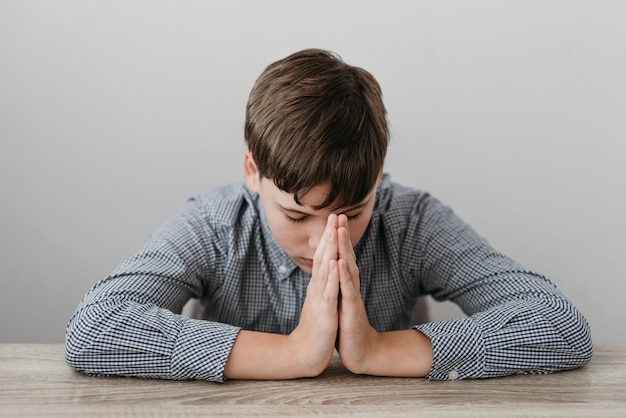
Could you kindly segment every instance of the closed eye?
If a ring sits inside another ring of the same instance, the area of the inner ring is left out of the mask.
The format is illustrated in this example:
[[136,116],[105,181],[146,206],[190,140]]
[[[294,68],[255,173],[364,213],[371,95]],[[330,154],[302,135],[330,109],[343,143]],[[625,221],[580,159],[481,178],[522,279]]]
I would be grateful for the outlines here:
[[304,221],[307,217],[308,216],[304,216],[299,218],[294,218],[286,214],[285,213],[286,218],[291,222],[296,224]]
[[349,216],[347,216],[348,220],[351,221],[358,219],[362,214],[362,212],[359,212],[359,213]]
[[[308,217],[307,215],[297,218],[293,218],[295,217],[290,216],[286,213],[284,213],[284,214],[288,221],[289,221],[296,224],[305,221]],[[353,215],[348,216],[346,215],[348,219],[348,221],[353,221],[358,219],[362,215],[362,211],[358,213]]]

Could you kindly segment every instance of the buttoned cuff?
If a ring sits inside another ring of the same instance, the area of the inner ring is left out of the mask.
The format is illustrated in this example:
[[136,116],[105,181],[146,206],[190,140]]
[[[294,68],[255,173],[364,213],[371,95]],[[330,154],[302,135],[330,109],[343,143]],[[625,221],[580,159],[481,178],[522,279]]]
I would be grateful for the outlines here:
[[226,380],[224,376],[224,369],[240,328],[225,324],[194,319],[188,319],[182,329],[172,355],[171,366],[171,374],[174,379],[203,379],[216,382],[222,382]]
[[452,320],[433,322],[412,327],[424,334],[431,340],[433,351],[433,361],[430,372],[426,377],[430,380],[451,380],[482,377],[485,365],[485,350],[481,331],[477,324],[470,318],[462,318]]

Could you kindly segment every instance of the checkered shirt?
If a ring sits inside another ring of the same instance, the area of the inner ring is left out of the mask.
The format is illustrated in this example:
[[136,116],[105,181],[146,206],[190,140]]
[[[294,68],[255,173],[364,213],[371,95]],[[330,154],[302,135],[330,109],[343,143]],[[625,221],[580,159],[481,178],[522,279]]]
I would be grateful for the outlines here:
[[[222,373],[239,329],[288,334],[297,326],[310,276],[299,269],[272,237],[258,198],[240,184],[221,187],[192,198],[152,236],[146,246],[87,292],[67,326],[65,355],[69,365],[91,375],[120,375],[172,379],[203,379],[219,382],[226,380]],[[577,367],[590,361],[592,350],[589,327],[583,316],[546,277],[529,271],[497,250],[445,206],[429,194],[398,185],[385,175],[377,192],[373,214],[367,229],[355,248],[360,275],[362,297],[370,323],[378,332],[414,328],[431,338],[434,358],[428,379],[482,378],[520,373],[545,373]],[[468,317],[421,324],[410,324],[411,311],[417,297],[429,294],[438,300],[450,300],[459,305]],[[198,299],[204,311],[201,320],[179,314],[191,298]]]

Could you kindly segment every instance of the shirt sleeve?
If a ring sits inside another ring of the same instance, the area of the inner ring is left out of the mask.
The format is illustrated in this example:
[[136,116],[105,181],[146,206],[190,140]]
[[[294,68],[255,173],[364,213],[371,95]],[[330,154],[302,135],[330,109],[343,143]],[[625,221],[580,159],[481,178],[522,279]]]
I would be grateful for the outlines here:
[[583,316],[561,293],[550,280],[541,275],[527,270],[518,263],[497,251],[450,210],[434,198],[426,197],[415,205],[412,224],[407,231],[404,250],[413,263],[407,263],[407,276],[420,278],[421,291],[430,294],[437,300],[450,300],[459,305],[469,317],[423,324],[413,327],[430,338],[433,348],[433,362],[428,378],[436,380],[492,377],[524,373],[546,373],[578,367],[590,361],[593,351],[588,324]]
[[202,215],[202,210],[196,200],[190,200],[186,206],[154,234],[144,248],[133,257],[121,264],[112,274],[95,285],[82,300],[67,327],[65,353],[68,364],[78,370],[93,375],[121,375],[181,380],[186,379],[203,379],[220,382],[225,380],[223,371],[239,328],[225,324],[193,319],[176,314],[191,297],[201,297],[204,290],[203,281],[216,275],[216,261],[220,251],[219,240]]

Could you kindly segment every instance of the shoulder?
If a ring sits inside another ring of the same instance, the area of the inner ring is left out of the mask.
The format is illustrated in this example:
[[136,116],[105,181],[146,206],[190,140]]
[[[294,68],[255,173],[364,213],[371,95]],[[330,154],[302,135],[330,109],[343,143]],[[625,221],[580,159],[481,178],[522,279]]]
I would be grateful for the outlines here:
[[376,202],[374,212],[380,215],[388,215],[392,214],[399,215],[403,214],[408,215],[414,212],[418,207],[427,205],[431,202],[436,201],[430,194],[424,191],[410,187],[408,187],[392,181],[390,174],[384,174],[377,192]]
[[244,184],[241,183],[237,184],[230,184],[217,187],[192,197],[188,200],[185,211],[190,211],[207,223],[215,227],[231,227],[247,219],[256,218],[256,201],[257,197],[246,188]]
[[428,192],[399,184],[392,181],[389,175],[384,175],[378,190],[373,216],[374,220],[384,225],[388,233],[394,232],[401,234],[408,228],[423,233],[439,229],[445,226],[453,226],[456,230],[462,222],[454,213],[451,208],[447,206]]

